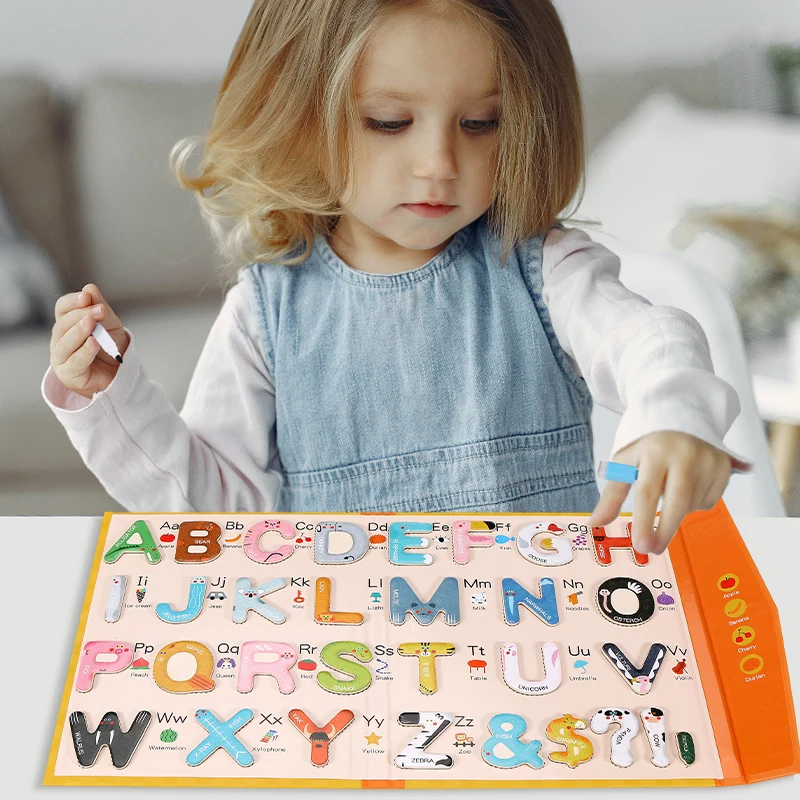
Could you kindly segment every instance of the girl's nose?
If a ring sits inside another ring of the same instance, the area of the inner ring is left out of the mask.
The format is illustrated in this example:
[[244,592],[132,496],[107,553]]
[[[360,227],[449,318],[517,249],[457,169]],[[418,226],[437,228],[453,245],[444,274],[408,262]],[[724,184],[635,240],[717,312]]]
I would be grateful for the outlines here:
[[446,181],[457,177],[457,163],[454,138],[449,134],[440,132],[436,134],[427,134],[419,139],[414,145],[415,149],[414,172],[415,177],[431,179],[437,181]]

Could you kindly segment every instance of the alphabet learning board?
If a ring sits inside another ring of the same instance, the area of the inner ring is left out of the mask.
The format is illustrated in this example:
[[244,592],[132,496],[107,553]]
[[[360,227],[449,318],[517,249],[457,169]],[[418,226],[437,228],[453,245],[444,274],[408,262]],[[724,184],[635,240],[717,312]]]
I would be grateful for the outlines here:
[[800,762],[797,731],[777,611],[722,501],[712,510],[688,515],[665,555],[651,557],[632,550],[628,514],[604,528],[588,528],[587,515],[467,514],[105,514],[45,775],[45,784],[415,788],[739,784],[796,773]]

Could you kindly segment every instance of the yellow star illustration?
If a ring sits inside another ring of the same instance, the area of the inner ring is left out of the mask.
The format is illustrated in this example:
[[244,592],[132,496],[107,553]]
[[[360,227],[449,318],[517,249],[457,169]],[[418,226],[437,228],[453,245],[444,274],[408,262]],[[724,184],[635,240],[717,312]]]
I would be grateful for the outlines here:
[[382,737],[373,732],[370,733],[370,734],[364,737],[366,740],[368,745],[375,745],[379,744],[379,741]]

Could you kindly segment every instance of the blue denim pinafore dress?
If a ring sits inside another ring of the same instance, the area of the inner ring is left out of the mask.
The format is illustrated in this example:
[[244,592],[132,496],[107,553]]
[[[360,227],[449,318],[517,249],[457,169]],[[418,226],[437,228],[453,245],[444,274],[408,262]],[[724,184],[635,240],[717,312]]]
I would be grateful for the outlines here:
[[339,258],[322,235],[316,235],[312,254],[299,266],[253,263],[239,271],[239,279],[248,283],[276,398],[276,442],[284,480],[275,512],[445,511],[591,512],[600,497],[594,475],[590,393],[556,340],[542,296],[542,233],[515,248],[502,268],[499,263],[499,240],[487,228],[485,214],[456,233],[445,249],[419,268],[390,276],[355,270]]

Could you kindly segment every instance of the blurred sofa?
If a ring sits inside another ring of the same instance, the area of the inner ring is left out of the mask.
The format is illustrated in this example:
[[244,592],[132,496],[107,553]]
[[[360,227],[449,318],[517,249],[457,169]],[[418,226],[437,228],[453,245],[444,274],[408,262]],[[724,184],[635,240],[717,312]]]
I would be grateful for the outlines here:
[[[65,291],[79,290],[86,282],[95,281],[136,339],[147,374],[162,386],[171,402],[180,409],[195,362],[223,297],[214,250],[193,198],[174,183],[167,168],[170,148],[181,137],[206,132],[213,110],[218,81],[156,80],[127,76],[97,75],[68,97],[54,93],[44,79],[32,73],[0,74],[0,187],[19,225],[51,255],[58,268]],[[0,335],[0,515],[94,514],[121,509],[86,468],[40,395],[40,384],[49,362],[50,319],[47,323]],[[727,55],[704,63],[622,72],[585,73],[581,76],[586,116],[586,145],[589,152],[655,88],[666,88],[694,106],[728,108],[751,101],[732,91]],[[605,459],[615,428],[613,417],[599,411],[595,454]]]

